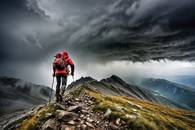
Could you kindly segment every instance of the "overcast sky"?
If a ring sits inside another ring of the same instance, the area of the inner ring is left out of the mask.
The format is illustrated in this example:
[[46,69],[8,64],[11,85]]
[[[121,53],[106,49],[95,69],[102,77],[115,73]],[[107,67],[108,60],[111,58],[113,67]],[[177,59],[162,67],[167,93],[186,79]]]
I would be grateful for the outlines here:
[[[0,67],[0,75],[6,75],[12,77],[17,77],[35,83],[50,85],[51,83],[52,68],[51,63],[56,52],[64,50],[67,50],[76,64],[76,71],[75,73],[76,79],[82,76],[91,76],[97,79],[105,78],[113,74],[118,75],[127,81],[129,77],[155,77],[157,78],[169,76],[186,75],[195,75],[195,14],[195,0],[138,0],[19,0],[15,1],[7,0],[1,0],[0,5],[0,58],[1,62]],[[72,80],[70,77],[69,82]]]

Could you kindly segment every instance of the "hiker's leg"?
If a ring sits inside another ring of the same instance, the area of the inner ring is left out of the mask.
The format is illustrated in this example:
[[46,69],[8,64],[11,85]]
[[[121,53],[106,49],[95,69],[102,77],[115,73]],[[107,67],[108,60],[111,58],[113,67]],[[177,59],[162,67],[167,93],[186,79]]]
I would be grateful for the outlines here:
[[62,78],[62,90],[61,88],[62,92],[61,94],[63,95],[65,91],[67,83],[67,76],[63,75]]
[[60,75],[56,75],[56,82],[57,80],[56,89],[56,100],[59,101],[60,94],[60,90],[61,80],[61,76]]

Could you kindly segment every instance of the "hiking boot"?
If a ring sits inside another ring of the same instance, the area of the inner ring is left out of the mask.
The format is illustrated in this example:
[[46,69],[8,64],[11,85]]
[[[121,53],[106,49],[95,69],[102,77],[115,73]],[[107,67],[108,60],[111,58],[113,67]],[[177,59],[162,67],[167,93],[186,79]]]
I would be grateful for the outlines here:
[[56,102],[62,102],[62,96],[60,94],[56,96]]
[[63,100],[62,96],[60,94],[59,99],[59,101],[62,102]]
[[61,93],[62,97],[64,95],[65,89],[66,88],[62,88]]

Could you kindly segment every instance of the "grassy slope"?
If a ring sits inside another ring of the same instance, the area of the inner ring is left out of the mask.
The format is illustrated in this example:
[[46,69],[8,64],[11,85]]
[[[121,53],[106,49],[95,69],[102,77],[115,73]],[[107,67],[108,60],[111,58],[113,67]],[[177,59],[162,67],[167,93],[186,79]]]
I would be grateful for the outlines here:
[[[195,119],[193,120],[189,118],[189,116],[194,115],[193,117],[195,117],[195,113],[178,109],[175,109],[171,108],[161,105],[132,98],[130,98],[122,96],[110,96],[104,95],[95,90],[93,90],[87,87],[81,87],[83,88],[79,88],[72,90],[70,92],[74,97],[80,95],[78,94],[82,92],[80,91],[84,91],[92,97],[93,97],[94,102],[98,105],[92,106],[95,111],[101,111],[106,112],[109,108],[112,112],[110,116],[106,118],[111,121],[115,121],[119,118],[125,122],[127,128],[131,130],[186,130],[195,130]],[[50,112],[50,113],[54,113],[56,109],[53,105],[51,105],[41,109],[26,120],[21,123],[20,128],[17,129],[20,130],[33,130],[39,128],[43,122],[47,120],[45,113]]]
[[110,96],[102,95],[101,93],[93,91],[88,90],[89,95],[92,96],[97,104],[94,108],[94,110],[99,111],[103,111],[105,112],[109,107],[112,111],[112,115],[108,118],[111,120],[116,120],[118,117],[128,123],[128,125],[129,129],[133,129],[148,130],[169,130],[177,128],[179,130],[195,130],[195,121],[187,117],[190,115],[194,115],[195,117],[195,113],[182,110],[178,109],[169,108],[169,107],[140,100],[134,98],[130,98],[122,96]]
[[28,118],[22,122],[21,121],[20,127],[15,130],[36,130],[40,129],[41,125],[49,118],[45,115],[48,113],[53,113],[55,112],[55,108],[53,104],[52,105],[44,107],[35,112]]

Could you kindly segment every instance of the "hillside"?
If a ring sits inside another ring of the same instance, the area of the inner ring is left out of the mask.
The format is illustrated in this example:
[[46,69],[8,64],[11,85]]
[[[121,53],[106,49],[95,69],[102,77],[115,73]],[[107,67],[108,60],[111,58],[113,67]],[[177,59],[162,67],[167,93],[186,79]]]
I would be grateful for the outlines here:
[[177,83],[185,85],[190,87],[194,89],[195,89],[195,79],[194,81],[195,77],[194,75],[181,75],[179,76],[169,77],[170,81],[177,82]]
[[0,114],[1,116],[7,114],[15,112],[24,110],[40,104],[46,103],[48,100],[49,94],[51,89],[49,87],[41,85],[37,85],[30,83],[24,81],[19,79],[13,78],[4,77],[0,77]]
[[195,90],[187,86],[172,82],[169,81],[164,79],[159,79],[145,78],[147,79],[143,79],[141,83],[138,85],[144,88],[155,92],[159,95],[169,99],[181,105],[182,106],[187,108],[191,110],[195,110]]
[[[139,93],[130,96],[120,94],[116,94],[112,87],[107,88],[104,92],[100,85],[98,88],[97,85],[93,86],[89,83],[94,81],[94,79],[88,77],[73,83],[69,86],[66,92],[63,97],[63,101],[60,103],[55,103],[54,101],[49,105],[37,108],[33,113],[29,115],[24,119],[15,123],[5,126],[4,129],[21,130],[35,130],[39,129],[44,130],[87,130],[91,129],[100,130],[195,130],[195,113],[193,112],[177,109],[172,108],[150,101],[145,97]],[[107,83],[110,82],[112,85],[113,77],[107,79],[101,80]],[[109,91],[107,90],[112,89]]]
[[154,95],[150,94],[152,93],[148,91],[137,86],[128,84],[122,80],[122,79],[115,75],[112,75],[111,77],[98,81],[90,77],[87,77],[83,78],[83,77],[75,82],[68,86],[68,89],[72,89],[71,88],[80,86],[85,85],[90,86],[90,87],[98,90],[102,93],[106,95],[124,96],[132,97],[134,98],[141,99],[146,101],[157,102],[157,101],[154,96]]

